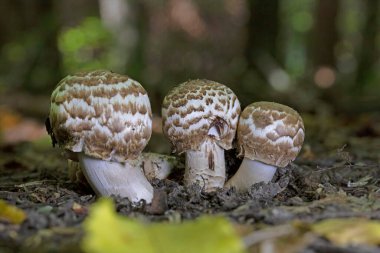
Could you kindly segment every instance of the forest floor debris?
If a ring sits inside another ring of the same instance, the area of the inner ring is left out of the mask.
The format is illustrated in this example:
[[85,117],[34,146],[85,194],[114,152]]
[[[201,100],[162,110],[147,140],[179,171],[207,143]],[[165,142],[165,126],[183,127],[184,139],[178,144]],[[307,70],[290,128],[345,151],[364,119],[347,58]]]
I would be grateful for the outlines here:
[[[303,228],[327,219],[344,219],[359,218],[367,221],[380,219],[380,138],[376,135],[367,136],[360,131],[360,136],[347,137],[343,145],[338,137],[335,150],[326,146],[326,142],[314,144],[306,147],[297,161],[284,169],[279,169],[273,181],[268,184],[260,183],[253,186],[248,193],[241,194],[231,190],[221,190],[211,193],[204,193],[197,187],[184,188],[178,181],[179,174],[166,180],[152,182],[155,189],[155,199],[150,206],[142,202],[133,206],[127,199],[115,198],[116,210],[119,214],[146,221],[164,221],[177,222],[196,218],[204,214],[219,214],[228,218],[236,224],[249,227],[250,231],[241,236],[253,246],[249,248],[249,252],[260,252],[265,247],[281,247],[288,252],[380,252],[377,241],[373,244],[364,243],[355,245],[334,243],[332,239],[323,233],[317,236],[308,229]],[[66,161],[60,156],[60,150],[36,143],[18,143],[0,147],[0,198],[8,205],[15,207],[26,215],[25,221],[18,223],[0,217],[0,252],[43,252],[80,252],[79,242],[83,236],[82,223],[88,215],[90,206],[96,199],[91,189],[69,180]],[[235,159],[232,151],[226,154],[230,175],[238,166],[240,161]],[[261,231],[248,237],[252,230]]]

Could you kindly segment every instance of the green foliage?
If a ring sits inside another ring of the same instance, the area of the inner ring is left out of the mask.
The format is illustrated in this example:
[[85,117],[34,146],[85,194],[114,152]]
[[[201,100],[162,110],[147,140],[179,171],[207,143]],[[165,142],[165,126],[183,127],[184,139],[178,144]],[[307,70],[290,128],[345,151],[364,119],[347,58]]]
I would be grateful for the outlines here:
[[160,252],[173,253],[191,253],[195,252],[200,253],[240,253],[244,252],[242,242],[236,234],[232,225],[224,217],[217,217],[205,216],[193,221],[188,221],[180,224],[162,223],[145,224],[138,221],[119,216],[115,212],[111,200],[107,199],[101,199],[92,207],[90,216],[85,222],[84,227],[86,234],[81,246],[85,252],[92,253],[103,252],[126,253],[133,252],[156,253]]
[[76,72],[80,70],[86,70],[102,68],[108,68],[110,61],[110,53],[112,42],[112,37],[108,30],[103,26],[99,18],[93,17],[88,17],[77,27],[70,28],[60,33],[58,39],[58,46],[63,58],[63,64],[64,72],[69,73]]

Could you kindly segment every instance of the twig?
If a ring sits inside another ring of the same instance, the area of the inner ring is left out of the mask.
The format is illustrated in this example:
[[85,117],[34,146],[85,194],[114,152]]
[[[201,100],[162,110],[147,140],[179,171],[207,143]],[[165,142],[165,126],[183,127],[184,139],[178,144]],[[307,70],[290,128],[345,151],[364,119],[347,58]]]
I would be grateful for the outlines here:
[[40,181],[34,181],[25,183],[23,184],[15,185],[13,186],[19,188],[23,188],[27,187],[40,185],[47,182],[56,182],[56,180],[42,180]]
[[249,234],[243,238],[243,242],[246,248],[248,248],[258,243],[265,241],[269,239],[273,239],[279,237],[285,236],[295,232],[294,226],[287,224],[284,225],[282,225],[257,231],[255,231]]

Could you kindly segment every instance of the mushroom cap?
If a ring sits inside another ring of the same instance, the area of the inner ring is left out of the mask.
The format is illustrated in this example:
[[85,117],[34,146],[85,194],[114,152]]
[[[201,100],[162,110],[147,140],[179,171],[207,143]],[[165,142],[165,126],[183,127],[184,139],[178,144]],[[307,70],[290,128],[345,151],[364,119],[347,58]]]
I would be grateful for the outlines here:
[[174,152],[181,153],[191,150],[199,150],[202,143],[208,138],[212,138],[220,146],[225,149],[231,149],[233,140],[236,132],[239,114],[241,110],[239,101],[233,91],[226,86],[216,82],[208,80],[190,80],[172,89],[164,99],[162,108],[163,126],[163,132],[173,145]]
[[304,140],[305,132],[303,121],[299,114],[291,108],[281,104],[270,102],[257,102],[251,104],[244,109],[240,116],[237,135],[238,146],[240,153],[239,155],[250,159],[259,161],[273,166],[284,167],[296,158],[301,149]]
[[51,96],[51,105],[49,118],[51,131],[50,132],[53,141],[66,150],[74,152],[83,152],[88,156],[104,160],[121,162],[136,158],[142,151],[150,139],[152,131],[152,116],[150,102],[147,93],[141,85],[128,77],[105,70],[79,73],[65,77],[56,87]]

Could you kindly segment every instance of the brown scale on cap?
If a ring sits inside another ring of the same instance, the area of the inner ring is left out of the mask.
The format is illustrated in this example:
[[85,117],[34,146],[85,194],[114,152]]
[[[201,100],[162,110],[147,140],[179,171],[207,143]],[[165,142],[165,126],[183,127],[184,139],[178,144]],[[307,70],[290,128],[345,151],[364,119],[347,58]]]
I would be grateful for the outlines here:
[[252,160],[257,160],[267,164],[281,167],[285,167],[296,158],[301,149],[304,139],[305,131],[302,119],[296,111],[287,106],[270,102],[258,102],[250,105],[241,112],[238,128],[238,145],[240,150],[240,154]]
[[125,76],[104,70],[84,72],[68,76],[59,83],[53,92],[51,98],[51,108],[49,118],[49,133],[55,143],[69,151],[82,152],[91,157],[121,162],[136,158],[142,151],[150,139],[152,130],[152,114],[149,99],[145,90],[139,83]]
[[[182,153],[188,150],[198,150],[202,142],[207,138],[214,138],[218,145],[225,149],[231,149],[237,126],[238,118],[236,116],[240,114],[240,104],[235,94],[226,86],[216,82],[207,80],[191,80],[182,84],[170,91],[163,101],[162,111],[163,121],[163,132],[171,142],[174,148],[176,153]],[[219,132],[219,137],[209,136],[209,129],[214,126]]]

